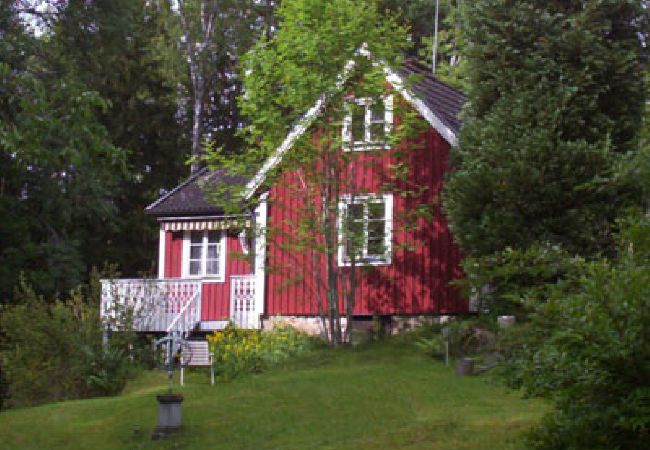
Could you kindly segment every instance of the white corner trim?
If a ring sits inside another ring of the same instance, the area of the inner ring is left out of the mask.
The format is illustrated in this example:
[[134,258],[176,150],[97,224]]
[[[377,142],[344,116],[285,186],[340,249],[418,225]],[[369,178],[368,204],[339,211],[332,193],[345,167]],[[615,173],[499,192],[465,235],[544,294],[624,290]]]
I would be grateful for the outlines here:
[[444,139],[448,141],[451,146],[456,146],[458,142],[456,134],[448,127],[440,119],[423,101],[405,87],[404,81],[402,77],[388,67],[384,67],[387,81],[391,83],[400,94],[426,119],[429,124],[441,134]]
[[266,235],[268,211],[268,205],[267,201],[268,195],[268,191],[261,195],[259,205],[255,208],[254,241],[255,250],[254,259],[255,297],[256,318],[265,313],[265,290],[266,272],[265,268],[266,256]]
[[158,279],[163,279],[165,274],[165,262],[166,240],[166,233],[161,224],[159,232],[159,247],[158,270]]

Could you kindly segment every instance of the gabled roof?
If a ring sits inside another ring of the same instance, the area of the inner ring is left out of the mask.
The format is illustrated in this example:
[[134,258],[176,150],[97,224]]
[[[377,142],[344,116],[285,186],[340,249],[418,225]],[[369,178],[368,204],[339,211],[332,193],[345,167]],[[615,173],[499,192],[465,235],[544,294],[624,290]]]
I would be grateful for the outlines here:
[[[277,166],[285,153],[304,132],[325,107],[327,97],[321,96],[316,103],[291,130],[274,155],[267,159],[262,167],[252,180],[229,177],[219,170],[210,171],[206,168],[200,170],[146,208],[146,213],[162,218],[169,217],[191,217],[223,215],[224,209],[206,201],[202,186],[209,182],[233,184],[248,183],[245,198],[249,199],[262,184],[268,172]],[[385,67],[386,78],[394,87],[451,145],[455,145],[461,124],[458,116],[466,100],[460,92],[432,76],[431,69],[410,58],[397,72]],[[352,61],[347,65],[338,85],[342,87],[354,65]],[[412,75],[416,75],[413,83],[407,87],[406,80]],[[360,50],[360,55],[369,56],[364,50]]]
[[407,78],[411,76],[417,76],[416,81],[412,83],[411,87],[415,95],[422,100],[429,109],[440,118],[444,125],[445,125],[457,135],[460,129],[461,122],[458,116],[466,101],[465,97],[461,92],[450,86],[438,80],[432,75],[431,68],[424,65],[413,59],[407,59],[403,66],[398,72],[403,78]]
[[[458,117],[466,98],[458,91],[433,77],[430,69],[412,59],[408,59],[399,71],[395,71],[384,65],[384,72],[387,80],[422,116],[435,129],[453,146],[457,144],[457,136],[461,123]],[[246,185],[245,200],[250,199],[263,183],[267,175],[271,171],[281,162],[284,155],[308,128],[323,110],[327,101],[327,97],[324,93],[309,111],[297,122],[277,149],[264,163],[260,170],[256,174]],[[347,64],[337,83],[337,88],[341,88],[345,83],[351,71],[355,64],[354,60],[350,60]],[[356,54],[373,59],[371,54],[364,45]],[[408,82],[410,75],[418,75],[411,86]]]
[[208,183],[244,183],[246,180],[227,177],[222,171],[218,170],[211,171],[207,168],[203,168],[193,174],[187,179],[176,187],[145,208],[146,213],[160,218],[169,217],[178,217],[207,216],[221,215],[225,212],[222,207],[210,203],[206,198],[203,186]]

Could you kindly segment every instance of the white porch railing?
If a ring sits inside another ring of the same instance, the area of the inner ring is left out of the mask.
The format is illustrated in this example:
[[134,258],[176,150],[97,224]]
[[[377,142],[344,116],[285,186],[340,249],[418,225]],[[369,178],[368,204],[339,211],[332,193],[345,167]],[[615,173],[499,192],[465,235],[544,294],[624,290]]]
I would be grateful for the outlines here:
[[167,280],[145,279],[120,279],[118,280],[102,280],[101,315],[103,320],[119,320],[118,315],[120,311],[130,310],[133,315],[133,327],[136,331],[149,332],[172,332],[189,333],[200,322],[201,314],[201,282],[196,280],[174,279]]
[[255,302],[255,277],[252,275],[247,275],[243,276],[230,276],[231,285],[230,300],[230,317],[232,322],[240,328],[259,328],[259,319]]

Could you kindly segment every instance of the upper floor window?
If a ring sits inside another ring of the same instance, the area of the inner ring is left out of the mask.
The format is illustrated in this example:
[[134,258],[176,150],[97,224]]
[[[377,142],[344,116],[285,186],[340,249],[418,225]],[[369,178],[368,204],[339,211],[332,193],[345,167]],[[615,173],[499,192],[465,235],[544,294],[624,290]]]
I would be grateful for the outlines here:
[[344,196],[339,204],[339,248],[338,261],[339,265],[350,265],[353,258],[358,265],[374,265],[391,264],[392,226],[392,194],[380,195]]
[[360,98],[349,101],[347,105],[347,113],[344,119],[343,128],[343,146],[345,150],[364,150],[383,149],[388,148],[388,136],[392,128],[393,116],[392,112],[393,108],[393,100],[391,94],[378,99],[366,98]]
[[223,279],[225,270],[225,244],[224,233],[220,231],[215,231],[205,230],[203,231],[190,231],[186,232],[184,242],[183,275],[187,277],[205,277]]

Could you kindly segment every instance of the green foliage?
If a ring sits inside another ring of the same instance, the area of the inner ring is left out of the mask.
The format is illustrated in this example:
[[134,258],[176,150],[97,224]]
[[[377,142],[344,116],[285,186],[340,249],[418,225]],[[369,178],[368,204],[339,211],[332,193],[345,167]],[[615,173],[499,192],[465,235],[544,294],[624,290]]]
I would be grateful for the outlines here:
[[589,263],[584,274],[574,274],[577,287],[572,294],[554,294],[533,316],[530,331],[542,338],[534,339],[527,338],[515,354],[510,367],[514,384],[523,387],[528,394],[547,397],[553,400],[556,408],[530,437],[531,446],[540,449],[646,449],[650,431],[650,364],[650,348],[647,344],[650,337],[650,247],[647,237],[650,233],[650,224],[647,217],[629,220],[622,233],[621,257],[616,261],[603,260]]
[[618,175],[616,169],[626,153],[635,151],[644,100],[643,48],[638,35],[645,32],[646,17],[638,1],[553,2],[531,0],[513,3],[500,0],[483,0],[465,3],[464,33],[467,44],[464,49],[469,75],[469,107],[457,150],[452,154],[454,169],[449,178],[444,199],[453,232],[466,252],[473,255],[487,255],[508,247],[525,250],[536,242],[559,244],[569,252],[587,256],[613,250],[610,227],[615,217],[629,205],[638,203],[640,191]]
[[305,355],[313,349],[315,340],[289,326],[277,327],[269,331],[249,330],[238,329],[231,323],[222,331],[215,331],[208,339],[214,358],[217,374],[224,379],[231,379],[245,373],[260,372],[295,357]]
[[463,288],[468,297],[476,296],[478,303],[479,311],[488,312],[493,316],[502,315],[514,315],[524,320],[528,313],[537,308],[539,304],[547,300],[552,292],[569,291],[575,286],[568,278],[576,278],[584,272],[585,260],[578,256],[572,256],[558,245],[536,243],[523,250],[519,250],[508,247],[492,254],[476,257],[466,257],[462,263],[466,277],[456,283]]
[[437,359],[444,358],[448,348],[450,358],[457,358],[465,356],[478,356],[494,349],[495,341],[495,328],[494,323],[482,317],[466,319],[453,319],[444,323],[423,326],[419,333],[424,335],[415,341],[416,348],[428,355]]
[[0,317],[0,332],[2,336],[0,351],[0,364],[7,379],[9,397],[7,406],[30,405],[54,401],[102,395],[113,395],[119,393],[137,365],[129,358],[128,350],[135,344],[135,335],[127,332],[110,341],[107,347],[102,346],[102,325],[100,321],[98,291],[86,288],[79,288],[71,292],[66,300],[47,301],[36,294],[32,288],[23,281],[16,293],[16,304],[2,306]]
[[143,207],[158,198],[161,188],[173,187],[188,171],[184,164],[189,148],[186,134],[191,126],[180,118],[179,105],[184,102],[182,87],[185,65],[176,49],[176,60],[171,58],[170,41],[179,42],[174,27],[169,24],[171,14],[163,0],[150,2],[127,0],[97,1],[70,0],[66,3],[53,27],[53,35],[48,45],[47,66],[72,72],[88,89],[96,92],[111,106],[96,113],[97,118],[105,128],[114,146],[129,150],[125,161],[129,174],[114,173],[122,188],[112,199],[118,214],[108,220],[97,234],[111,245],[97,245],[83,252],[82,256],[88,266],[101,265],[104,261],[117,262],[125,275],[134,276],[151,269],[156,250],[157,230],[155,222],[143,212]]

